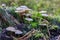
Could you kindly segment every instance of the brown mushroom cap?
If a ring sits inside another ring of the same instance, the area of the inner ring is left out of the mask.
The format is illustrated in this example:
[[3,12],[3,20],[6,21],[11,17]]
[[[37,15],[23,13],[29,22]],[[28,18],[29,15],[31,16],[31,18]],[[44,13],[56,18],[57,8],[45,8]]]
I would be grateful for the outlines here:
[[15,9],[17,10],[15,12],[19,13],[24,12],[31,10],[32,9],[30,9],[26,6],[21,6]]

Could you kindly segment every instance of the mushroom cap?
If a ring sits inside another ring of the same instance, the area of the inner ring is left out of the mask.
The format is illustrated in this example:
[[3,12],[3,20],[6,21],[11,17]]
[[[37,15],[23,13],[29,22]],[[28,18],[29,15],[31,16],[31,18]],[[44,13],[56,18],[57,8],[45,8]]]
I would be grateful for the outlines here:
[[31,18],[25,18],[25,20],[29,21],[33,21],[33,19]]
[[47,14],[40,14],[43,16],[47,17],[49,15]]
[[16,31],[14,27],[7,27],[6,30],[9,31],[15,32]]
[[2,4],[2,6],[6,6],[6,4]]
[[26,6],[21,6],[19,7],[25,10],[32,10],[30,9]]
[[16,29],[15,34],[22,34],[23,32],[19,30],[17,30]]
[[27,15],[27,17],[32,15],[30,14],[25,14],[26,17]]
[[43,14],[48,12],[46,11],[41,11],[38,13],[43,13]]
[[23,12],[27,10],[30,11],[28,10],[32,10],[30,9],[26,6],[21,6],[15,9],[17,10],[14,12]]
[[43,25],[44,26],[48,24],[40,24],[38,25]]

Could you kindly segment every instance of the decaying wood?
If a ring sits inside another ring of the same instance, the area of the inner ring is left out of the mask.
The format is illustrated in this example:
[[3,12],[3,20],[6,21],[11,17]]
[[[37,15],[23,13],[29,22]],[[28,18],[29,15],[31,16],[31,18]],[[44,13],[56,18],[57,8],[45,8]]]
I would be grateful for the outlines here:
[[30,31],[27,33],[22,37],[18,38],[18,40],[27,40],[37,31],[35,30],[31,31]]

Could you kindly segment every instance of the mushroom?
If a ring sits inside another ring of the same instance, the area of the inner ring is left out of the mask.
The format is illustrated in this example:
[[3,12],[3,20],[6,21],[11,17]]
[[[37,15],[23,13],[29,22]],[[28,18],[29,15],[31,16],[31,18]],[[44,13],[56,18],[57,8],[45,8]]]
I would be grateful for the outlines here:
[[25,20],[29,21],[33,21],[33,19],[31,18],[25,18]]

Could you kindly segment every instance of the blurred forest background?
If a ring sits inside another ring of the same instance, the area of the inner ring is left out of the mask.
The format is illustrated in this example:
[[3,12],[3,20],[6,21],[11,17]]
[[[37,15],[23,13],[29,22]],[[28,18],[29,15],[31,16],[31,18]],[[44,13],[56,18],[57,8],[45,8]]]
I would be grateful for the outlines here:
[[0,0],[0,5],[3,3],[7,4],[7,6],[15,6],[16,7],[21,5],[25,5],[32,9],[40,11],[41,10],[47,10],[49,12],[47,13],[57,14],[55,15],[59,14],[60,10],[60,0]]

